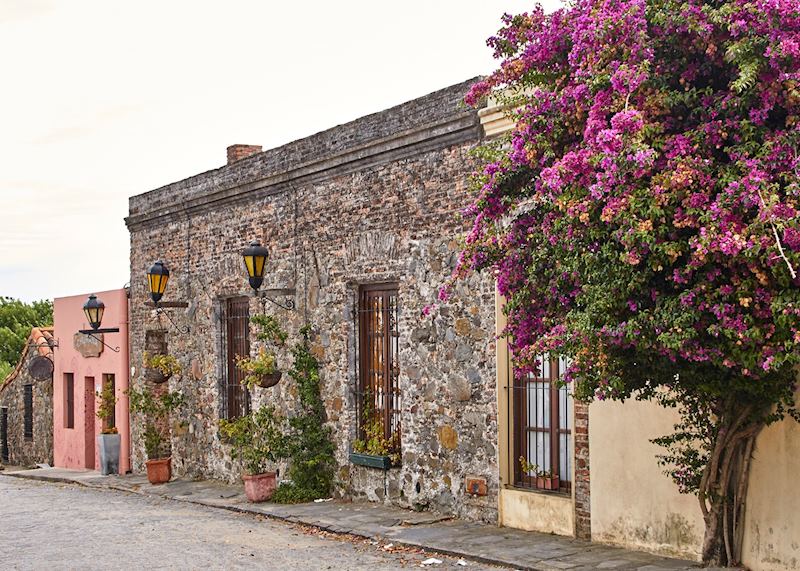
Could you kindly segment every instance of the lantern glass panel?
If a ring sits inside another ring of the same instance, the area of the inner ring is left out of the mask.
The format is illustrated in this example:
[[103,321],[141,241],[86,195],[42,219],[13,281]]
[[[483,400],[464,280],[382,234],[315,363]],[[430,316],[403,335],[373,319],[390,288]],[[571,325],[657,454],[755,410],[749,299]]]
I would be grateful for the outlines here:
[[244,256],[244,260],[249,277],[256,277],[255,270],[256,266],[255,261],[255,256]]

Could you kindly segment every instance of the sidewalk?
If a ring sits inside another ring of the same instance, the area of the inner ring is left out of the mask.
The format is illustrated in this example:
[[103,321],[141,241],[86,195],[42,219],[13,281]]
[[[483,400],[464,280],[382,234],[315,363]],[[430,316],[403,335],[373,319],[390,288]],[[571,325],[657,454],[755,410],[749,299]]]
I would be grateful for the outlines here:
[[415,512],[377,504],[334,501],[289,505],[247,503],[241,486],[232,486],[213,481],[190,481],[176,480],[160,486],[151,486],[144,475],[102,476],[97,472],[48,468],[34,470],[2,471],[0,475],[52,482],[72,483],[94,488],[136,493],[246,513],[250,513],[315,527],[335,533],[344,533],[466,558],[486,563],[508,566],[518,569],[545,571],[607,569],[650,571],[698,568],[698,563],[668,558],[591,543],[560,536],[522,531],[451,519],[427,512]]

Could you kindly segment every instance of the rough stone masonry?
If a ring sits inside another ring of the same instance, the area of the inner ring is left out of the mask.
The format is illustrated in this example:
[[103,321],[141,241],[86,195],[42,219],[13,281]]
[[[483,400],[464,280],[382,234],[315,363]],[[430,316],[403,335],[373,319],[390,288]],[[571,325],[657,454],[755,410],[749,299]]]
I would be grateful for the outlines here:
[[[217,432],[223,397],[220,380],[224,372],[222,309],[227,298],[250,295],[240,251],[255,238],[271,251],[263,288],[285,303],[287,291],[298,307],[290,312],[267,303],[266,308],[286,325],[290,341],[299,339],[299,329],[306,320],[313,326],[313,350],[322,363],[323,398],[337,448],[337,495],[443,512],[474,520],[496,521],[498,487],[494,320],[494,290],[491,278],[481,275],[459,285],[451,302],[430,317],[423,316],[423,307],[436,301],[437,291],[453,270],[465,228],[458,211],[467,204],[467,179],[475,164],[469,153],[483,137],[477,113],[460,104],[471,80],[263,153],[259,147],[238,145],[229,153],[230,164],[131,198],[127,222],[131,235],[131,359],[133,385],[143,385],[142,356],[147,343],[161,342],[183,364],[184,374],[170,380],[170,388],[182,390],[189,404],[172,422],[172,463],[177,475],[236,480],[241,470]],[[349,464],[349,453],[357,432],[358,342],[357,304],[359,285],[396,282],[399,290],[399,387],[401,395],[402,465],[386,471]],[[157,316],[148,302],[146,270],[157,258],[167,263],[173,274],[164,300],[188,303],[188,308],[166,309],[177,325]],[[289,413],[297,401],[295,384],[286,374],[276,387],[251,391],[252,407],[268,402]],[[136,471],[143,469],[142,427],[133,419],[133,460]],[[465,487],[467,479],[480,481],[480,494],[469,494]],[[250,315],[263,311],[261,302],[251,297]],[[289,368],[289,352],[278,355],[283,370]],[[259,349],[251,330],[251,354]]]

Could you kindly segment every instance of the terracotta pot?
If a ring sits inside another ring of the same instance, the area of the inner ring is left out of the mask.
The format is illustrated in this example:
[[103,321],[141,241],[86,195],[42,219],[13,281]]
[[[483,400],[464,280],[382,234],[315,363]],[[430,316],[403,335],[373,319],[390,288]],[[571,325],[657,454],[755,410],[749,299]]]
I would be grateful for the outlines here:
[[282,374],[281,372],[277,372],[267,375],[261,375],[258,386],[264,388],[269,388],[275,386],[281,380]]
[[246,495],[249,501],[255,503],[266,501],[272,496],[277,486],[277,479],[275,471],[254,475],[243,475],[244,485]]
[[536,477],[536,488],[541,489],[556,491],[560,490],[559,489],[560,481],[558,475],[551,477]]
[[171,468],[171,457],[167,457],[169,458],[150,460],[146,461],[147,476],[150,483],[154,485],[166,483],[170,480],[172,475]]
[[145,379],[155,384],[161,384],[167,382],[172,375],[165,375],[160,369],[154,368],[145,368]]

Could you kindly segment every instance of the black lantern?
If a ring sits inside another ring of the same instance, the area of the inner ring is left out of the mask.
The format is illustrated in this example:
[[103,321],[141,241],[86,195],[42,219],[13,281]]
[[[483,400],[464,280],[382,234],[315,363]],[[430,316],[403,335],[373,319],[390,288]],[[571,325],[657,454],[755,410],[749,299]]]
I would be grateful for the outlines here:
[[165,291],[170,274],[168,269],[162,261],[156,261],[151,268],[147,272],[151,297],[156,304],[160,301]]
[[249,245],[243,252],[244,261],[249,277],[249,282],[251,287],[256,291],[262,285],[268,252],[267,248],[263,247],[259,242],[254,240]]
[[96,295],[93,294],[89,296],[87,301],[83,306],[84,313],[93,331],[97,331],[101,324],[105,307],[103,302],[97,299]]

